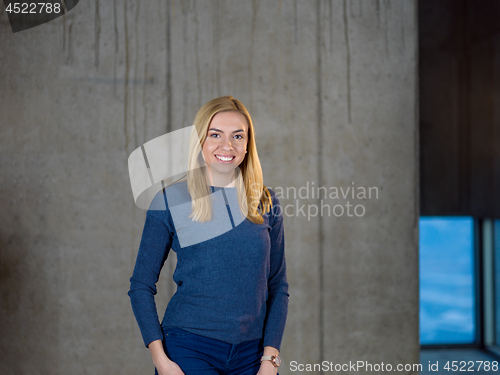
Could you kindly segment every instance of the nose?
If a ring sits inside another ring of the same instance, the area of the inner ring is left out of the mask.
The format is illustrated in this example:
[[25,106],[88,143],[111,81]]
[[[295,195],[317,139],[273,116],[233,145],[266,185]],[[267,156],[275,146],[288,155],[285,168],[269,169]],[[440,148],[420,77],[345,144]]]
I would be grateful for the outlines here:
[[222,149],[227,150],[232,150],[232,145],[230,139],[231,138],[226,138],[223,140]]

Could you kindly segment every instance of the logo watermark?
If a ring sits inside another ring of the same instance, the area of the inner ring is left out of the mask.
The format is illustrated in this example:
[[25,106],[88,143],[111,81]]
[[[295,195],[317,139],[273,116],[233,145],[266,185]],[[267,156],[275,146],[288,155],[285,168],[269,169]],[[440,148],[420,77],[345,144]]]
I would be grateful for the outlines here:
[[371,363],[367,361],[349,361],[349,363],[334,363],[326,360],[320,363],[299,363],[296,361],[290,361],[290,370],[293,372],[297,371],[302,372],[317,372],[321,371],[326,372],[361,372],[365,373],[370,372],[400,372],[409,373],[420,372],[423,368],[422,364],[397,364],[395,365],[382,363]]
[[13,33],[23,31],[51,21],[65,14],[75,7],[78,4],[79,0],[44,0],[39,2],[37,1],[18,1],[4,0],[5,11],[7,14],[11,27]]
[[[368,200],[379,200],[379,188],[376,186],[357,186],[353,180],[349,186],[316,186],[314,181],[306,181],[304,185],[299,187],[289,186],[285,187],[279,186],[274,187],[266,186],[275,192],[277,197],[280,201],[281,207],[277,207],[273,214],[280,215],[285,215],[289,217],[304,217],[309,221],[313,218],[318,216],[327,217],[363,217],[367,213],[365,203]],[[309,202],[316,200],[313,204]],[[308,203],[304,203],[307,199]]]

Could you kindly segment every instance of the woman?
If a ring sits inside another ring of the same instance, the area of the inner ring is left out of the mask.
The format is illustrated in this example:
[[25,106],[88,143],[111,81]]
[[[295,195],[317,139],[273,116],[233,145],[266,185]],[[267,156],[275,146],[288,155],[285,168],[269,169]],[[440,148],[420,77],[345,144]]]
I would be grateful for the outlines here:
[[[253,125],[249,113],[242,103],[229,95],[211,100],[201,107],[195,119],[195,131],[191,140],[187,179],[173,184],[160,191],[153,200],[148,211],[129,293],[132,306],[146,346],[150,349],[157,375],[223,374],[276,375],[280,363],[279,352],[287,314],[288,302],[288,288],[285,263],[283,221],[278,198],[272,190],[265,188],[255,142]],[[177,254],[177,265],[173,277],[178,289],[170,301],[160,326],[154,300],[157,279],[171,247]]]

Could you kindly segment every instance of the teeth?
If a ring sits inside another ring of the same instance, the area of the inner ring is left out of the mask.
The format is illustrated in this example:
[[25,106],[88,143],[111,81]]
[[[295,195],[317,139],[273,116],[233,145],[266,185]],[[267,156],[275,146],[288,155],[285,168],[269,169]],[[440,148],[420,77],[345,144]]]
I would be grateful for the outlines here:
[[230,161],[235,157],[224,157],[217,155],[215,155],[217,158],[223,161]]

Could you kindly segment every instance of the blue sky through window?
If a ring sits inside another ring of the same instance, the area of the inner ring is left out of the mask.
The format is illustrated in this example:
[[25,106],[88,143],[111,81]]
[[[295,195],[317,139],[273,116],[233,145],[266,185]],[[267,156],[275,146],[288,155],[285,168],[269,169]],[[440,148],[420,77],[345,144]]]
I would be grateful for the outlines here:
[[419,263],[420,269],[420,340],[422,344],[472,343],[475,337],[474,286],[474,264],[473,219],[469,217],[420,217]]

